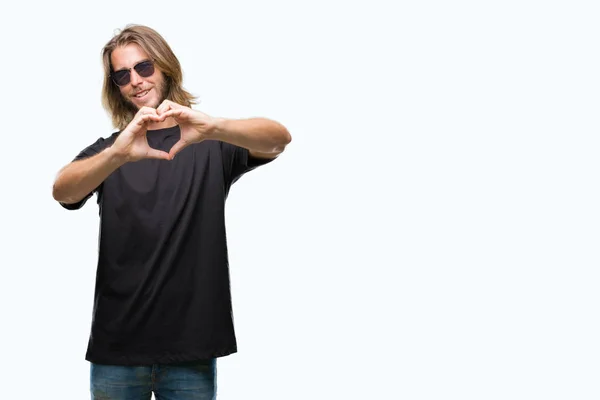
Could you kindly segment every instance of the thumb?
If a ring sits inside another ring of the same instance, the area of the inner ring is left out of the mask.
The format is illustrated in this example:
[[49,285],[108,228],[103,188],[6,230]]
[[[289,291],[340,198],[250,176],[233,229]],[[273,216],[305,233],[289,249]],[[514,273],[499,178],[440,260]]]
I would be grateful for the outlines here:
[[185,141],[180,139],[178,142],[173,145],[169,152],[169,155],[171,156],[171,160],[175,155],[189,145],[190,144]]
[[147,151],[146,156],[147,158],[154,159],[171,160],[172,158],[170,154],[164,151],[157,150],[152,148],[151,148]]

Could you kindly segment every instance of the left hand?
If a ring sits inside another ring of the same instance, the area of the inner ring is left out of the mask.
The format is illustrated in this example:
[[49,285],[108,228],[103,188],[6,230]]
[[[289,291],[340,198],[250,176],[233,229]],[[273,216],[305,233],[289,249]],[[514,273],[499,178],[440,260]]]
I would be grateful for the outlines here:
[[194,143],[198,143],[209,138],[209,137],[216,127],[216,119],[208,115],[201,112],[165,99],[156,110],[158,115],[163,118],[172,117],[180,127],[181,136],[179,141],[173,145],[169,152],[171,159],[179,152],[186,147]]

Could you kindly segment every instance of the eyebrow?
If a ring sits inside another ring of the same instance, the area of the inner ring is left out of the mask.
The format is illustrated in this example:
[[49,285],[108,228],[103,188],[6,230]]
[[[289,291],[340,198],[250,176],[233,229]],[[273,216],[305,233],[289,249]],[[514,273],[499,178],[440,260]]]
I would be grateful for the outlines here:
[[[150,59],[145,59],[133,64],[135,65],[131,68],[136,68],[134,67],[141,63],[151,61]],[[114,70],[114,72],[125,71],[130,69],[128,68],[123,67],[123,68],[116,70]]]

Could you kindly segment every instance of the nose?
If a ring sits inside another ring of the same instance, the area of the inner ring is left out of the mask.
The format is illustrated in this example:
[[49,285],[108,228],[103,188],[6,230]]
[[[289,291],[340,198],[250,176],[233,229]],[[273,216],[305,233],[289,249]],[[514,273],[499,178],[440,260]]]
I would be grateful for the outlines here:
[[131,85],[136,86],[138,86],[143,80],[143,78],[134,70],[136,69],[132,69],[130,72],[130,81]]

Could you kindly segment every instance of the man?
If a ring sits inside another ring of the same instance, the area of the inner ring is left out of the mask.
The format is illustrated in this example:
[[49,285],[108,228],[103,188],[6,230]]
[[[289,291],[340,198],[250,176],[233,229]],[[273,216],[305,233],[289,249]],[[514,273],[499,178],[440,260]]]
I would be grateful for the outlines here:
[[235,120],[212,117],[192,108],[194,98],[183,88],[180,64],[165,40],[152,28],[136,25],[127,27],[108,42],[103,50],[104,70],[103,103],[119,131],[90,145],[58,173],[52,195],[65,209],[78,210],[96,192],[100,213],[99,251],[91,331],[86,358],[91,363],[90,380],[92,399],[150,399],[153,391],[157,399],[211,399],[216,397],[216,359],[237,351],[232,315],[224,213],[225,201],[231,185],[245,173],[276,158],[292,139],[285,127],[274,121],[262,118]]

